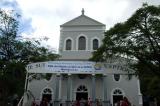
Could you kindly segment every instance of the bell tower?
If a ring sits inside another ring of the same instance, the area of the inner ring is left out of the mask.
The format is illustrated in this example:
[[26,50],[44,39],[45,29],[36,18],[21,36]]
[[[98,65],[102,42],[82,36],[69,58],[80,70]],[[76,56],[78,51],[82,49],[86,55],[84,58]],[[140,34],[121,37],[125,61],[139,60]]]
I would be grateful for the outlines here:
[[84,12],[85,12],[83,8],[81,12],[82,13],[81,15],[61,25],[60,26],[60,38],[59,49],[59,53],[61,56],[61,60],[82,60],[87,60],[92,56],[92,52],[98,48],[102,43],[102,40],[104,36],[105,29],[105,25],[85,15]]

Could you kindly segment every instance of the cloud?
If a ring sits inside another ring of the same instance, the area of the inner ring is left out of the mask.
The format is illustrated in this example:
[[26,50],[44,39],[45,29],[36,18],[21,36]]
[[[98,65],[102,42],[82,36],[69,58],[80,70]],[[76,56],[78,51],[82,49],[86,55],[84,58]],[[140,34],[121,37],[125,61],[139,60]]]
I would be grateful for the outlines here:
[[32,19],[31,18],[27,18],[23,17],[20,19],[19,32],[19,33],[23,33],[30,34],[34,32],[35,30],[34,28],[33,30],[31,23],[32,23]]
[[18,2],[14,0],[2,0],[0,4],[0,6],[2,9],[9,10],[13,10],[20,15],[22,16],[18,19],[19,23],[19,33],[18,31],[19,34],[24,33],[29,34],[33,32],[34,31],[31,24],[32,23],[32,19],[30,18],[28,18],[24,17],[21,9],[19,6]]
[[8,9],[12,9],[14,8],[18,10],[20,9],[16,7],[18,5],[16,1],[15,3],[14,0],[1,0],[0,6],[2,7],[0,8]]
[[148,3],[150,5],[160,5],[160,0],[142,0],[143,3]]
[[[22,18],[21,22],[23,27],[21,27],[21,31],[24,32],[23,35],[28,36],[40,38],[41,37],[46,36],[51,39],[46,42],[42,42],[46,45],[50,45],[54,48],[58,49],[60,32],[60,25],[80,15],[81,15],[81,9],[84,8],[85,10],[85,15],[86,15],[92,18],[105,24],[106,24],[106,28],[107,30],[115,24],[119,22],[123,22],[127,20],[137,9],[141,7],[143,2],[147,2],[150,4],[160,4],[160,0],[3,0],[3,4],[7,7],[13,7],[22,14]],[[26,34],[26,33],[29,28],[31,30],[27,32],[31,32],[30,34]],[[2,4],[1,1],[0,4]]]

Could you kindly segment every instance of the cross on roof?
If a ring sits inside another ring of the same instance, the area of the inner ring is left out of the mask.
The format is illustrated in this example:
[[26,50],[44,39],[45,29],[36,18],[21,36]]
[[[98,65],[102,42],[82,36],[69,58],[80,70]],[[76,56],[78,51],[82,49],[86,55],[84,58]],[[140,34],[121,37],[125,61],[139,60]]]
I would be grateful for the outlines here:
[[85,12],[83,7],[81,13],[82,11],[82,15],[84,15],[84,11]]

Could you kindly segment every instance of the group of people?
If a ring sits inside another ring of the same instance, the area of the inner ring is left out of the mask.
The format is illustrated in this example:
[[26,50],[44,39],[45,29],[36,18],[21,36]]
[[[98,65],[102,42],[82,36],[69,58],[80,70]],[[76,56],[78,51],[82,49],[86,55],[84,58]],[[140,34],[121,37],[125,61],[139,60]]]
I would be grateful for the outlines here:
[[114,106],[131,106],[131,104],[127,98],[128,97],[123,97],[123,99],[115,103]]
[[[76,100],[72,105],[73,106],[92,106],[92,102],[90,98],[87,100],[86,100],[82,98],[80,100]],[[113,105],[116,106],[131,106],[131,104],[127,98],[128,97],[123,97],[123,99],[119,101],[118,101]],[[41,102],[38,104],[34,101],[32,105],[33,106],[48,106],[49,104],[48,100],[45,98],[43,98]],[[99,102],[101,101],[96,100],[96,106],[101,106],[103,105]]]
[[[86,100],[82,98],[80,99],[82,100],[76,100],[73,104],[72,106],[92,106],[92,102],[90,98],[87,99],[89,100]],[[102,106],[102,105],[98,99],[96,99],[96,106]]]
[[83,99],[82,97],[81,100],[76,100],[73,104],[73,106],[91,106],[91,103],[90,98],[88,101]]
[[48,98],[43,98],[42,101],[39,102],[39,101],[34,100],[32,104],[32,106],[50,106],[50,104],[48,100],[46,99]]

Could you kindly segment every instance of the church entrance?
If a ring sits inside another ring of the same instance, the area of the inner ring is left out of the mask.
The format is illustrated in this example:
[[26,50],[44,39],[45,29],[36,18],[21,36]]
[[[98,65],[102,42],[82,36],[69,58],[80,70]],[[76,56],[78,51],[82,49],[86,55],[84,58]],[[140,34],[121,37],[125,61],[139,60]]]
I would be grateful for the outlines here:
[[45,88],[43,91],[42,96],[42,100],[47,100],[49,103],[52,99],[52,90],[49,88]]
[[52,99],[52,95],[50,94],[43,94],[42,96],[42,100],[45,100],[46,98],[47,102],[50,102]]
[[113,98],[113,104],[117,104],[116,103],[120,102],[121,99],[122,101],[123,97],[122,95],[114,95]]
[[86,87],[87,86],[81,85],[77,88],[76,95],[76,100],[80,100],[83,99],[88,100],[88,91]]
[[83,97],[84,100],[88,100],[88,93],[84,92],[79,93],[81,92],[77,92],[76,95],[76,100],[81,100]]
[[118,102],[120,102],[123,98],[123,92],[119,89],[115,89],[112,95],[113,95],[113,106],[116,106]]

